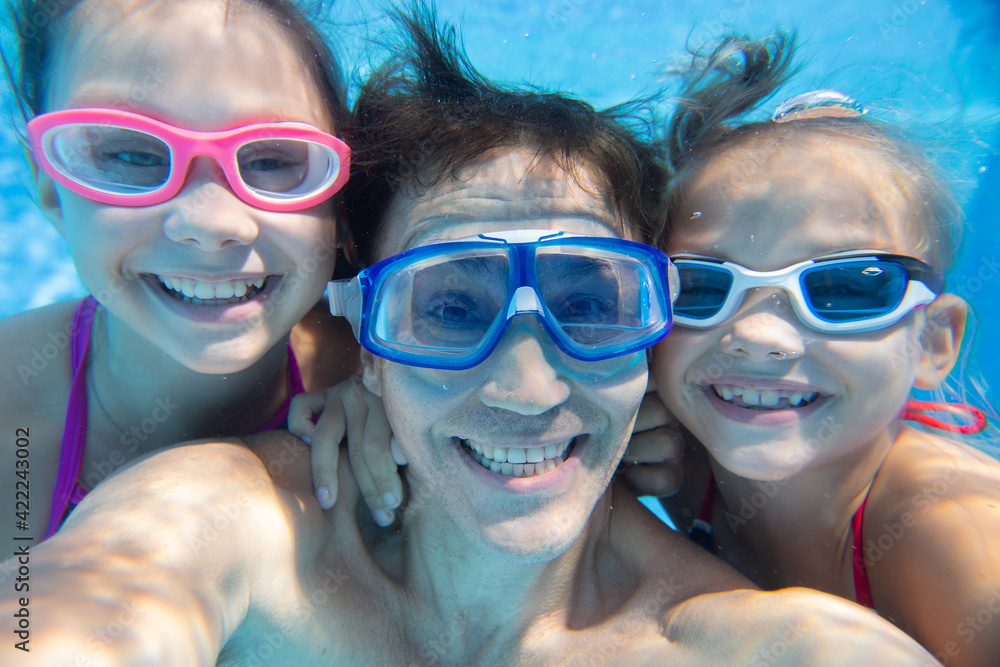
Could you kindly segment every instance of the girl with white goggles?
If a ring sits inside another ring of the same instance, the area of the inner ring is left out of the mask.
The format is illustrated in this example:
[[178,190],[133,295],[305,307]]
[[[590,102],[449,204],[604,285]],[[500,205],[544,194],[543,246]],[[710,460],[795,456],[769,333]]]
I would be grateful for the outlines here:
[[671,304],[678,291],[677,271],[664,253],[643,243],[614,238],[588,236],[549,230],[517,230],[483,234],[454,241],[415,248],[374,264],[349,281],[331,281],[327,286],[332,314],[348,318],[360,343],[373,354],[400,363],[421,367],[458,370],[470,368],[484,361],[494,351],[512,317],[524,314],[536,314],[558,347],[573,358],[595,362],[643,350],[665,337],[672,327]]

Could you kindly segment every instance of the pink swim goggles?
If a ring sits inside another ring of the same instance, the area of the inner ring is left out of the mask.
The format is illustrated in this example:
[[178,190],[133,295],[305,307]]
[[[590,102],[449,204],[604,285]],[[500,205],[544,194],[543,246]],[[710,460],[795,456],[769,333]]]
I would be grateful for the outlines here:
[[252,124],[225,130],[204,132],[179,128],[136,113],[108,108],[66,109],[40,115],[27,124],[28,135],[37,163],[49,176],[77,194],[102,203],[120,206],[146,206],[162,203],[174,197],[183,186],[191,160],[202,154],[218,161],[233,192],[247,204],[270,211],[293,211],[307,208],[328,199],[344,185],[349,175],[350,149],[342,140],[302,122],[276,122]]

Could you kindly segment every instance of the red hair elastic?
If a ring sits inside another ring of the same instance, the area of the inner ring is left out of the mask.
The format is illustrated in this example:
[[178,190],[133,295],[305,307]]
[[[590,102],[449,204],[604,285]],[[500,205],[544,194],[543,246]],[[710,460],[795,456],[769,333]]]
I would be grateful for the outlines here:
[[[908,400],[904,406],[901,416],[904,420],[916,421],[943,431],[964,434],[977,434],[985,429],[987,422],[985,414],[979,409],[966,404],[961,404]],[[944,421],[929,414],[936,412],[960,415],[972,421],[971,423],[961,424],[955,424]]]

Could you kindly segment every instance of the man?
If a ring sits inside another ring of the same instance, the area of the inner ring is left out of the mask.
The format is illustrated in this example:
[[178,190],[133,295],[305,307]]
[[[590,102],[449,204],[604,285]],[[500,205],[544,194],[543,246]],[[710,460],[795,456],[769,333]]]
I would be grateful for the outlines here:
[[764,664],[931,663],[932,659],[908,638],[857,606],[814,591],[759,592],[733,570],[659,524],[621,487],[608,483],[624,450],[646,383],[645,349],[669,328],[670,265],[655,250],[632,242],[657,216],[660,172],[649,147],[634,138],[615,117],[565,97],[500,89],[479,78],[426,18],[407,22],[416,46],[412,58],[377,75],[360,94],[353,150],[358,171],[347,197],[362,258],[374,263],[354,282],[330,286],[335,309],[349,317],[363,346],[364,385],[381,398],[407,465],[408,498],[398,527],[382,530],[363,507],[347,461],[341,460],[337,505],[323,513],[313,500],[308,450],[285,432],[176,448],[141,462],[95,489],[58,535],[31,554],[31,605],[7,600],[4,612],[30,608],[30,656],[41,664],[164,665],[233,665]]

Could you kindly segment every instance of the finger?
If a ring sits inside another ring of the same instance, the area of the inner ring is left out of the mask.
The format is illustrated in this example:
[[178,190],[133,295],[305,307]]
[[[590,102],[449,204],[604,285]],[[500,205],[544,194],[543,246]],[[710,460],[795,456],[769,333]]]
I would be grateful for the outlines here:
[[338,488],[338,468],[340,444],[343,439],[345,430],[345,414],[340,398],[328,391],[329,400],[327,400],[313,431],[311,446],[311,467],[313,482],[317,500],[323,509],[328,509],[334,505]]
[[369,407],[363,395],[366,391],[360,384],[356,384],[350,392],[345,392],[344,407],[347,418],[347,442],[352,471],[361,494],[377,522],[379,517],[376,513],[390,509],[383,502],[366,457],[365,444]]
[[397,438],[393,435],[390,441],[390,446],[393,459],[397,466],[404,466],[408,464],[408,462],[398,443]]
[[668,464],[644,465],[629,468],[623,473],[627,482],[637,494],[662,497],[673,495],[680,490],[683,480],[683,472],[681,467]]
[[287,420],[287,426],[289,431],[310,445],[315,426],[314,421],[317,415],[322,413],[326,400],[326,392],[309,392],[296,395],[291,400]]
[[660,398],[657,393],[647,393],[642,400],[633,429],[636,432],[649,430],[658,427],[668,425],[674,426],[678,423]]
[[402,500],[402,485],[398,472],[397,464],[394,460],[391,447],[392,433],[380,397],[366,392],[366,401],[368,410],[363,441],[364,456],[383,505],[381,509],[396,509]]
[[680,467],[684,450],[684,438],[679,430],[669,427],[661,427],[641,432],[634,432],[629,442],[628,447],[623,457],[624,461],[632,465],[657,464],[673,461]]

